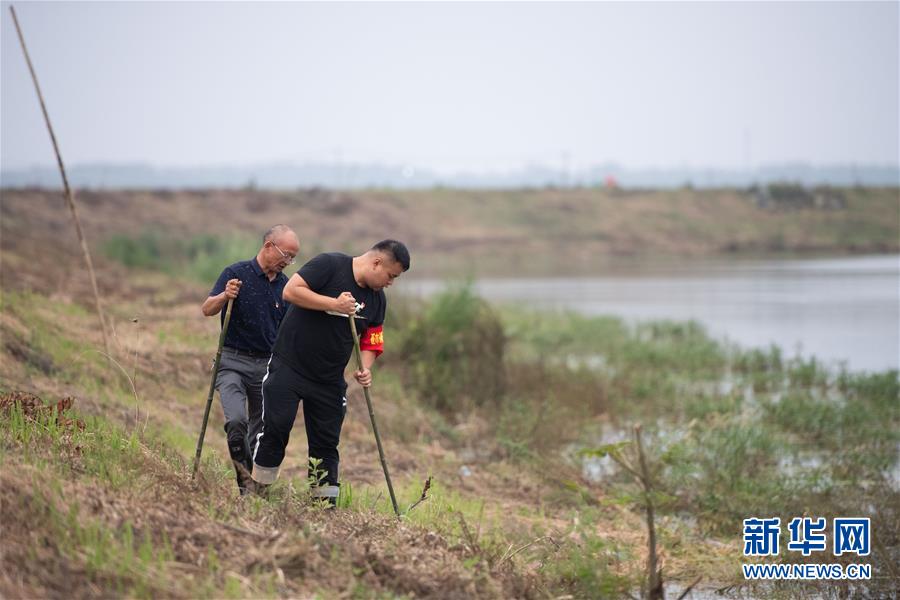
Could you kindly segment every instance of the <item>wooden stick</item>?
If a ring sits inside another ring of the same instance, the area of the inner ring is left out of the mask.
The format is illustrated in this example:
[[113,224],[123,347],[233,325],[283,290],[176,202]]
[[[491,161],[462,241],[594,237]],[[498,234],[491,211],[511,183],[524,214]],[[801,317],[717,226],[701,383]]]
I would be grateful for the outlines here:
[[35,71],[32,64],[14,7],[10,5],[10,10],[25,58],[29,70],[37,93],[44,119],[48,129],[63,181],[65,197],[73,218],[77,234],[88,270],[93,290],[97,314],[100,322],[100,327],[103,337],[106,355],[112,354],[107,332],[105,318],[102,310],[96,277],[91,257],[85,237],[83,233],[76,207],[69,184],[61,155]]
[[218,370],[227,330],[230,321],[233,303],[233,299],[229,298],[227,304],[224,320],[220,334],[217,351],[214,362],[209,390],[201,429],[198,440],[192,472],[191,479],[193,480],[196,476],[199,464],[209,416],[214,393]]
[[[389,471],[375,417],[373,406],[368,387],[363,387],[364,393],[380,459],[394,511],[398,518],[401,516],[390,476]],[[363,369],[359,339],[357,332],[355,321],[355,315],[348,315],[350,330],[354,345],[354,350],[359,371]]]

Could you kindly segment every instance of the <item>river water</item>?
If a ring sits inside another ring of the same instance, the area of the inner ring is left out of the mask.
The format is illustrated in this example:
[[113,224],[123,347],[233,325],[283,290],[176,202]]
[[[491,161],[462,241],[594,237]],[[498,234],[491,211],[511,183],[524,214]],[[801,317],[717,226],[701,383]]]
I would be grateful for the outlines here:
[[[881,255],[830,259],[711,261],[687,261],[674,265],[641,265],[610,275],[591,277],[496,278],[475,280],[476,289],[481,296],[492,302],[513,302],[537,309],[570,309],[589,315],[617,315],[629,322],[657,319],[696,320],[716,339],[726,339],[747,348],[778,345],[786,356],[814,356],[835,367],[843,362],[850,369],[876,371],[900,368],[900,255]],[[397,286],[414,295],[427,296],[444,289],[446,281],[408,278]]]

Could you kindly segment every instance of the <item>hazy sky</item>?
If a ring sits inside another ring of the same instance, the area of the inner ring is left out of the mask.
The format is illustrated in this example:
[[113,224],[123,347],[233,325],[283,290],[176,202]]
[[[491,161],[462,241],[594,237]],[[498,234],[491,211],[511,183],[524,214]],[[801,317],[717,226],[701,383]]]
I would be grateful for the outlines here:
[[[244,164],[271,161],[345,160],[405,163],[438,169],[500,169],[535,161],[580,166],[613,160],[627,167],[678,166],[742,167],[782,161],[898,164],[900,3],[336,3],[20,3],[15,4],[66,162],[147,162],[161,166]],[[2,2],[2,165],[6,169],[55,163],[9,12],[9,2]]]

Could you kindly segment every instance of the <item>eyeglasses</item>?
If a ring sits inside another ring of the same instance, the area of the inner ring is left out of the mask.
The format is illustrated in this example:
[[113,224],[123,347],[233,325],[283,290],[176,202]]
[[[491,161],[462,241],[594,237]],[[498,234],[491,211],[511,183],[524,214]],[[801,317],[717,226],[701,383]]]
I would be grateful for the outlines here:
[[273,242],[271,242],[273,247],[279,252],[284,260],[286,260],[288,265],[291,265],[295,263],[295,256],[288,254],[284,252]]

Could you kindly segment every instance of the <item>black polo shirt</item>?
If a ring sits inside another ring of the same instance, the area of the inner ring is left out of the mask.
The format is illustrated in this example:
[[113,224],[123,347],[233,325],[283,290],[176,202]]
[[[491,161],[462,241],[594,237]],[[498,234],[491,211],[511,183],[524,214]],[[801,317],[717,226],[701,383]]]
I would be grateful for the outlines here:
[[[242,351],[263,354],[270,354],[275,341],[278,328],[287,311],[282,296],[283,290],[288,280],[284,273],[278,273],[274,280],[270,281],[254,257],[250,260],[237,262],[225,268],[210,293],[210,297],[224,292],[227,282],[231,279],[240,279],[242,283],[238,296],[234,302],[224,345]],[[221,322],[224,324],[225,306],[221,312]]]

